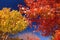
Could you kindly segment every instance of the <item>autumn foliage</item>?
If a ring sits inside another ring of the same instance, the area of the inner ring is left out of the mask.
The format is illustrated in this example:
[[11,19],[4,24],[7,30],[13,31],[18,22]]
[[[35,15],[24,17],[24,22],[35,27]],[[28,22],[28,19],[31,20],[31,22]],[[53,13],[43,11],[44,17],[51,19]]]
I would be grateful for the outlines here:
[[56,30],[55,33],[54,38],[53,36],[53,40],[60,40],[60,30]]
[[21,13],[16,10],[12,10],[12,12],[10,8],[2,8],[4,9],[0,10],[0,35],[3,39],[4,38],[8,37],[9,34],[15,34],[24,30],[25,30],[28,24],[26,20],[21,14],[19,14]]
[[[60,3],[58,1],[54,0],[24,0],[26,4],[27,5],[23,7],[22,5],[17,5],[19,6],[19,10],[20,10],[22,14],[26,14],[23,16],[25,16],[28,21],[29,21],[30,25],[32,25],[33,22],[36,22],[36,25],[38,25],[37,31],[42,31],[42,35],[46,36],[51,34],[55,32],[54,31],[57,29],[60,29]],[[31,27],[32,27],[33,26],[31,26]]]
[[[8,32],[6,33],[14,33],[24,30],[27,26],[27,22],[25,18],[16,10],[9,11],[11,10],[8,8],[2,8],[4,9],[0,10],[0,31],[4,32],[4,33]],[[4,30],[3,31],[3,29],[4,29]]]

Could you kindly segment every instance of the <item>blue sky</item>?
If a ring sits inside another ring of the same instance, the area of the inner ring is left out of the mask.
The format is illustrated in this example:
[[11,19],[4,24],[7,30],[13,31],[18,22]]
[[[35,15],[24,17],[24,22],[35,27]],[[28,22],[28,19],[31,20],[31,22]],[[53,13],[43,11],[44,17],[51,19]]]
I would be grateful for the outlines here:
[[[4,8],[5,7],[12,8],[10,9],[18,10],[18,6],[17,8],[18,4],[26,5],[25,4],[23,0],[0,0],[0,9]],[[47,40],[51,37],[45,37],[41,36],[39,32],[35,32],[34,34],[35,34],[39,37],[40,37],[41,40]],[[18,35],[22,33],[26,33],[28,29],[28,32],[31,32],[31,34],[33,29],[28,28],[22,32],[17,34]]]

